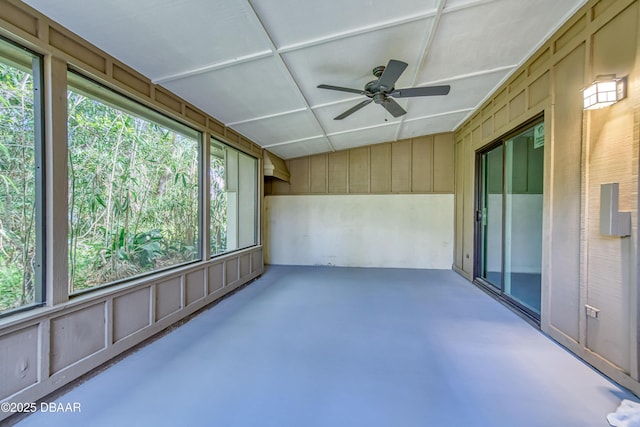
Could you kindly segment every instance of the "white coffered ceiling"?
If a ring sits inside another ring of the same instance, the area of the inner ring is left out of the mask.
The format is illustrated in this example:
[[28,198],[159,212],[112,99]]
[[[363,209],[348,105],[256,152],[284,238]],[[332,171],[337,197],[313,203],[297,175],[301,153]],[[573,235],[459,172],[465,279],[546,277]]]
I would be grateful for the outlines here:
[[[507,77],[586,0],[352,0],[99,0],[25,0],[32,6],[95,45],[218,119],[272,152],[287,158],[454,130]],[[370,73],[374,67],[386,64],[391,58],[410,64],[396,83],[397,88],[449,83],[452,92],[446,96],[397,99],[408,114],[395,118],[373,102],[340,122],[332,118],[365,99],[362,95],[319,89],[321,83],[360,89],[375,77]]]

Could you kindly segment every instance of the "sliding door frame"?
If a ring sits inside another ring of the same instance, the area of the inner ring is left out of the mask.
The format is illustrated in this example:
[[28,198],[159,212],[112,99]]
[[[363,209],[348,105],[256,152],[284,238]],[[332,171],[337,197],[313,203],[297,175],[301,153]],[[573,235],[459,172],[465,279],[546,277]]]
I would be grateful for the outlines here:
[[529,321],[539,327],[542,313],[537,313],[520,303],[504,292],[505,242],[505,223],[504,219],[506,214],[505,192],[506,186],[506,172],[505,163],[506,149],[503,149],[502,192],[501,250],[500,271],[501,278],[499,289],[481,276],[483,269],[483,247],[484,243],[483,226],[483,216],[481,202],[483,195],[483,173],[482,156],[500,146],[506,147],[506,142],[526,130],[540,123],[544,123],[544,111],[475,151],[474,219],[474,246],[473,283],[522,315]]

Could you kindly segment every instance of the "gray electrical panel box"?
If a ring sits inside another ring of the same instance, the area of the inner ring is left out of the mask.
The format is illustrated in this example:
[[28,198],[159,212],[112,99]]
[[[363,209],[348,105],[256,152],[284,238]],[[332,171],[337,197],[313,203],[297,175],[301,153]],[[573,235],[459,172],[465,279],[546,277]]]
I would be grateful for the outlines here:
[[601,184],[600,211],[600,233],[604,235],[623,237],[631,235],[631,212],[618,212],[619,202],[619,183],[607,183]]

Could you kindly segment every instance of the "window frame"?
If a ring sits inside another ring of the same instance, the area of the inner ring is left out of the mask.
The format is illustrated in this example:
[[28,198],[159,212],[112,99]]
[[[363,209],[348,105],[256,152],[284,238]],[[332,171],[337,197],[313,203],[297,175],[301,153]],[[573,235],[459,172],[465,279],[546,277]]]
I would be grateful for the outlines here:
[[[204,212],[203,187],[204,133],[195,127],[160,111],[155,107],[139,101],[124,93],[99,82],[70,65],[67,70],[67,83],[66,87],[67,95],[70,90],[74,92],[112,108],[162,127],[185,137],[193,139],[197,144],[197,205],[197,255],[195,259],[148,271],[135,275],[115,280],[84,289],[75,290],[70,278],[68,278],[67,289],[69,299],[115,286],[139,281],[156,274],[166,273],[186,266],[204,261],[205,257],[202,221]],[[67,259],[70,264],[71,259],[67,244]],[[69,208],[67,204],[67,215],[69,215]],[[67,147],[70,141],[67,136]],[[70,179],[67,174],[67,184]],[[69,159],[69,152],[66,158]]]
[[[248,157],[254,162],[255,166],[253,170],[254,213],[253,218],[253,243],[243,246],[237,244],[235,248],[231,249],[226,249],[222,252],[215,253],[210,251],[209,256],[210,260],[216,258],[239,251],[258,246],[259,244],[260,193],[259,180],[259,172],[260,162],[258,158],[225,142],[218,138],[212,135],[209,139],[209,147],[216,145],[223,150],[224,154],[225,170],[224,169],[225,188],[228,188],[227,150],[232,150],[237,154],[238,162],[236,167],[237,171],[237,179],[240,180],[240,163],[239,159],[241,155]],[[235,219],[236,239],[239,244],[239,238],[240,218],[238,214],[240,207],[239,182],[236,199],[236,212]],[[206,242],[210,250],[212,237],[211,228],[211,213],[209,209],[209,242]],[[210,148],[209,160],[209,170],[211,167],[211,158],[214,156]],[[212,202],[208,199],[208,210]],[[211,192],[211,182],[207,191]],[[227,224],[230,222],[227,216]]]

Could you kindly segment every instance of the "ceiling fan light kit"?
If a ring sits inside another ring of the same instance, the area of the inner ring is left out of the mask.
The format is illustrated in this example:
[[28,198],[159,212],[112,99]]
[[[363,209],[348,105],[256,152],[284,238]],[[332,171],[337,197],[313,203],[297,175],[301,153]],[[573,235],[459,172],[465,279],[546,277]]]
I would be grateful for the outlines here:
[[395,84],[408,65],[407,63],[393,59],[388,62],[387,66],[379,66],[373,69],[372,73],[378,79],[368,82],[362,90],[323,84],[318,85],[318,88],[345,92],[354,93],[367,96],[369,98],[357,104],[334,118],[334,120],[341,120],[354,113],[372,102],[380,105],[396,118],[407,113],[393,98],[448,95],[451,87],[448,85],[395,89]]

